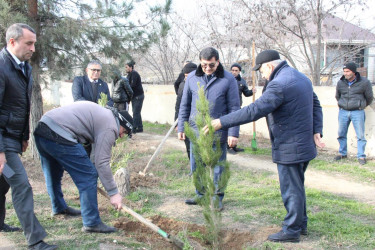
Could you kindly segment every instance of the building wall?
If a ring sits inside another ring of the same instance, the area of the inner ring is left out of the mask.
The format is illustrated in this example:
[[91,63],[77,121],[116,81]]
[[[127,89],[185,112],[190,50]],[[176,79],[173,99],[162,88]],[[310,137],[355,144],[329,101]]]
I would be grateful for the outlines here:
[[[172,124],[174,118],[176,95],[172,85],[144,85],[145,95],[145,100],[143,105],[142,114],[142,119],[150,122],[167,123]],[[335,97],[335,87],[320,87],[314,87],[315,94],[317,94],[323,108],[324,123],[323,136],[323,140],[328,149],[338,150],[337,134],[338,126],[338,109]],[[66,82],[54,82],[51,89],[43,89],[43,99],[45,103],[57,105],[65,105],[73,102],[71,91],[71,87],[72,83]],[[365,133],[367,141],[366,152],[367,156],[375,157],[375,102],[371,106],[365,109],[366,115]],[[354,128],[350,125],[348,133],[348,151],[350,155],[356,156],[356,138]],[[267,126],[264,117],[256,122],[256,134],[263,137],[269,138]],[[251,123],[241,126],[241,133],[253,135],[253,127]],[[252,97],[243,97],[244,105],[249,105],[252,101]],[[257,93],[262,93],[260,86]],[[260,94],[255,95],[259,98]],[[373,90],[375,91],[375,86]]]

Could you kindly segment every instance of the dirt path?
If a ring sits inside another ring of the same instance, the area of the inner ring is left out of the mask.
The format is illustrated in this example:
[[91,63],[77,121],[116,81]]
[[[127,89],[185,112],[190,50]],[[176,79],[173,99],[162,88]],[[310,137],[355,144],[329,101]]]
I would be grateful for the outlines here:
[[[341,176],[308,169],[306,173],[305,187],[313,188],[360,201],[368,204],[375,205],[375,185],[363,184],[349,180]],[[278,178],[276,165],[270,159],[260,156],[251,156],[241,153],[243,154],[232,155],[228,154],[228,160],[234,163],[243,169],[263,170],[273,172],[275,178]],[[180,141],[173,135],[166,141],[166,145],[185,150],[184,143]],[[141,133],[143,134],[136,134],[136,138],[147,140],[162,140],[163,136]]]

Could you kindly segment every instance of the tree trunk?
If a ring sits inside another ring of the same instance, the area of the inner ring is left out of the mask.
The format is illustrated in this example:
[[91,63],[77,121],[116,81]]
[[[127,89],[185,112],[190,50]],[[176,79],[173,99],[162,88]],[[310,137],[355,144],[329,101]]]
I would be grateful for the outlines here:
[[[33,67],[33,79],[34,79],[32,92],[31,107],[30,132],[31,132],[30,139],[31,137],[30,143],[30,147],[32,154],[33,158],[36,159],[39,157],[35,144],[34,138],[32,134],[38,122],[43,114],[43,104],[40,83],[40,66],[41,56],[39,50],[41,46],[37,46],[36,50],[31,59],[31,63]],[[36,30],[37,40],[40,39],[40,22],[38,22],[38,4],[37,0],[27,0],[28,15],[31,21],[31,25]]]
[[30,142],[30,148],[34,159],[38,159],[39,156],[36,148],[34,138],[32,134],[38,122],[43,114],[43,102],[41,93],[40,78],[40,73],[39,65],[35,63],[34,62],[33,73],[34,79],[31,106],[31,110],[30,129],[31,133],[30,138],[31,138]]
[[322,36],[322,27],[321,27],[323,16],[322,12],[322,8],[320,0],[317,0],[317,26],[317,42],[316,59],[314,69],[313,81],[313,85],[318,86],[320,85],[320,78],[321,60],[321,56]]

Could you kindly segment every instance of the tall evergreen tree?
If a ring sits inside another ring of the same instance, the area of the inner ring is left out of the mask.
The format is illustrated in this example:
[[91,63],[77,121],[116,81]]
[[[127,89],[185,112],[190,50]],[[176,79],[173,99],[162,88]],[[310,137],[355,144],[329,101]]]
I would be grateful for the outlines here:
[[[37,34],[36,51],[31,59],[33,70],[34,83],[32,101],[31,130],[43,114],[41,91],[40,84],[45,80],[41,75],[48,75],[49,79],[71,79],[75,68],[84,68],[91,59],[111,59],[121,63],[133,54],[146,51],[152,43],[156,42],[160,35],[165,35],[169,27],[164,17],[169,13],[172,0],[166,0],[165,6],[148,6],[148,11],[136,9],[134,4],[146,6],[142,1],[120,0],[107,0],[85,1],[63,0],[0,0],[0,44],[5,46],[5,30],[11,23],[22,22],[27,23],[35,29]],[[137,11],[138,20],[132,16],[133,11]]]

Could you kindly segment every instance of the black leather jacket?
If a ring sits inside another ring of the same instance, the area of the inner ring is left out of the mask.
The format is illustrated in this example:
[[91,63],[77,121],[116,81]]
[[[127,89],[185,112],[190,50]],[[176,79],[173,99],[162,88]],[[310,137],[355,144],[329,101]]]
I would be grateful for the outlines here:
[[20,142],[29,140],[29,121],[31,100],[32,84],[33,81],[31,73],[31,67],[26,61],[25,65],[27,77],[25,76],[20,67],[5,48],[0,53],[0,153],[10,149],[4,144],[4,139],[5,137],[14,139]]
[[243,93],[245,97],[248,97],[253,95],[253,91],[249,89],[247,84],[245,80],[239,75],[236,77],[235,77],[237,81],[238,85],[240,101],[240,103],[241,107],[243,102],[242,99],[242,95]]
[[115,103],[129,103],[131,100],[133,96],[133,91],[131,87],[127,78],[123,77],[120,78],[120,79],[113,82],[112,89],[112,99],[114,102]]
[[346,80],[344,76],[339,80],[336,89],[336,98],[338,102],[338,106],[343,109],[349,111],[358,110],[362,110],[372,103],[373,99],[373,93],[371,84],[369,80],[363,77],[357,72],[355,81],[350,87],[348,84],[348,80]]

